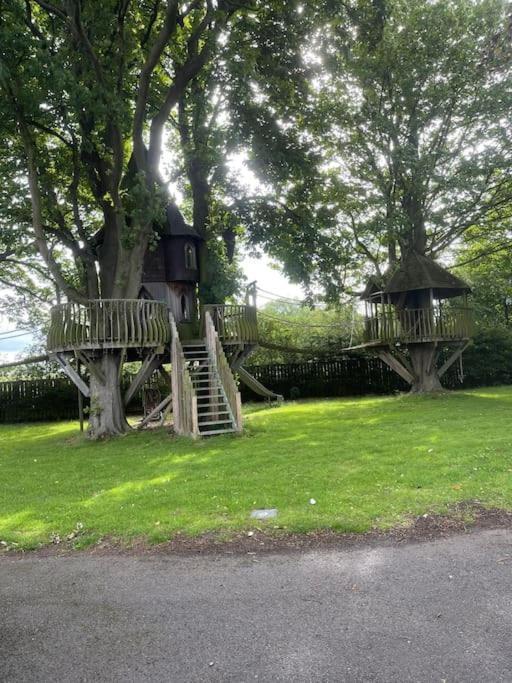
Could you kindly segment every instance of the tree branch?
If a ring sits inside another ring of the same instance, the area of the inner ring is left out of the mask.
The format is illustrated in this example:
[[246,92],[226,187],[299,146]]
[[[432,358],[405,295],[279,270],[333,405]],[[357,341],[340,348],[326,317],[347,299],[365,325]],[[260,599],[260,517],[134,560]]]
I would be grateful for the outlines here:
[[152,74],[162,55],[177,25],[178,5],[178,0],[167,0],[167,6],[163,25],[159,32],[142,68],[139,79],[139,84],[135,108],[132,134],[134,154],[138,168],[142,169],[146,167],[146,152],[143,137],[143,130],[145,114],[149,93]]

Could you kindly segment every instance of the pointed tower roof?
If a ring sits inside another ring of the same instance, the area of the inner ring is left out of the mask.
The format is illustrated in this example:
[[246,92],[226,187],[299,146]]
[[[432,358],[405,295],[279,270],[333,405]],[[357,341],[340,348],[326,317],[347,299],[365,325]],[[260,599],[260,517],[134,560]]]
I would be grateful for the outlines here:
[[202,239],[194,228],[194,227],[186,223],[180,210],[174,203],[169,203],[166,209],[166,221],[160,229],[160,233],[162,236],[183,237],[190,237],[197,240]]

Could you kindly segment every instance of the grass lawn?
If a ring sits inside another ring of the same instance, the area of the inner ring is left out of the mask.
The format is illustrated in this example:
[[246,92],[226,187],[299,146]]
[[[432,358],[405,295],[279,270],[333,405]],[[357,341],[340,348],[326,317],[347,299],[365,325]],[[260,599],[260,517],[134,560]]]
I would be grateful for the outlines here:
[[244,436],[226,436],[197,442],[172,438],[163,430],[131,434],[123,438],[101,443],[90,443],[79,435],[75,422],[0,427],[0,540],[12,547],[31,548],[51,542],[52,534],[64,538],[79,526],[80,532],[75,545],[84,546],[106,536],[126,541],[142,536],[155,543],[181,532],[193,535],[212,530],[230,532],[255,527],[248,516],[253,508],[278,507],[280,517],[265,524],[291,531],[305,531],[328,527],[344,531],[364,531],[374,526],[385,527],[406,522],[409,517],[429,511],[443,511],[453,502],[476,499],[489,506],[512,508],[512,387],[502,387],[455,393],[435,398],[399,397],[328,400],[292,403],[276,408],[248,409]]

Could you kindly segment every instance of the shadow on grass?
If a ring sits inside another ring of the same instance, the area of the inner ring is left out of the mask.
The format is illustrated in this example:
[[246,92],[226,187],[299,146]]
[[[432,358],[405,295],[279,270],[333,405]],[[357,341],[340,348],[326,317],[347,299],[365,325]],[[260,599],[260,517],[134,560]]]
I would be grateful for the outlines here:
[[[12,431],[0,456],[5,495],[0,507],[0,538],[48,540],[50,532],[69,533],[80,520],[89,533],[128,536],[140,534],[168,534],[178,530],[194,533],[209,529],[242,528],[250,524],[247,516],[253,507],[279,507],[282,523],[296,529],[332,526],[343,529],[368,527],[375,519],[393,519],[418,507],[479,495],[481,485],[503,486],[500,477],[506,476],[511,437],[501,414],[508,417],[512,401],[512,392],[504,396],[501,389],[449,394],[434,398],[412,396],[301,402],[253,412],[248,418],[248,433],[241,436],[227,436],[198,442],[170,437],[164,429],[132,435],[96,444],[79,439],[69,446],[69,438],[76,436],[73,423],[24,427],[15,439]],[[308,505],[309,497],[320,499],[317,507]]]

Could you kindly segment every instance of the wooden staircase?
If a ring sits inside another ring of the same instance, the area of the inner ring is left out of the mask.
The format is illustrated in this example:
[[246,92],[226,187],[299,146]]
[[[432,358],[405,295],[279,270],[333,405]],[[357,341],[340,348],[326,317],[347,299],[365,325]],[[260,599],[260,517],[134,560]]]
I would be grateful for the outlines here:
[[242,431],[241,401],[237,386],[212,319],[210,313],[206,312],[204,320],[205,339],[182,342],[172,315],[170,320],[172,336],[171,347],[172,377],[172,396],[174,429],[177,434],[195,437],[215,435]]
[[197,423],[200,436],[210,436],[237,431],[235,418],[229,404],[214,360],[211,356],[204,341],[185,343],[182,347],[187,367],[197,399]]

